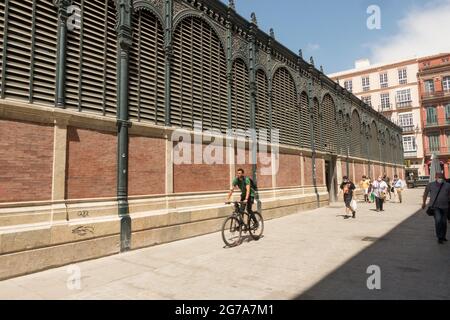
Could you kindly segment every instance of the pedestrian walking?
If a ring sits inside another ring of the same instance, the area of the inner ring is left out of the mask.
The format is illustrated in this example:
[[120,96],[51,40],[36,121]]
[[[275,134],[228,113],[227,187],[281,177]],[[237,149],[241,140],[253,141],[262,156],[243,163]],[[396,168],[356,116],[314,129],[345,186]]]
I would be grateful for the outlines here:
[[430,197],[429,207],[426,212],[429,216],[434,216],[435,224],[435,230],[439,245],[447,241],[446,237],[447,229],[447,219],[449,206],[450,194],[450,183],[445,182],[443,173],[436,173],[435,177],[436,181],[429,183],[424,192],[423,199],[422,209],[426,209],[426,202],[429,195]]
[[352,216],[355,220],[356,216],[356,212],[354,208],[353,206],[352,208],[353,196],[353,192],[356,188],[353,182],[351,182],[347,176],[343,176],[343,182],[341,183],[340,188],[343,192],[344,201],[346,208],[346,216],[349,210],[352,214]]
[[387,193],[389,196],[389,200],[393,199],[392,198],[391,194],[392,190],[392,187],[390,183],[390,178],[388,177],[386,173],[383,176],[383,180],[387,185]]
[[369,197],[370,179],[369,179],[365,176],[363,176],[361,181],[360,182],[360,188],[363,189],[364,193],[364,200],[366,203],[370,203]]
[[406,185],[405,181],[404,181],[396,175],[395,174],[393,183],[394,193],[394,201],[396,198],[397,195],[400,203],[402,203],[402,193]]
[[384,211],[383,206],[385,199],[386,201],[387,191],[388,187],[385,181],[384,182],[382,176],[379,176],[377,180],[372,184],[372,189],[375,197],[376,209],[377,212],[381,212]]

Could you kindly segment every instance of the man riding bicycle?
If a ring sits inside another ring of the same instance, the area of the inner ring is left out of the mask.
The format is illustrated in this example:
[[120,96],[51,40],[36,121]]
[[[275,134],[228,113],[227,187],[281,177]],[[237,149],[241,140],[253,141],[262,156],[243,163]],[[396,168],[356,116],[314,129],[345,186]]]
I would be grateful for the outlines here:
[[237,173],[237,177],[233,180],[232,184],[232,188],[229,193],[227,202],[229,202],[234,191],[237,186],[241,191],[241,202],[246,201],[246,209],[251,218],[255,221],[254,215],[252,210],[252,206],[254,202],[255,196],[255,191],[251,187],[251,178],[244,176],[244,169],[238,169]]

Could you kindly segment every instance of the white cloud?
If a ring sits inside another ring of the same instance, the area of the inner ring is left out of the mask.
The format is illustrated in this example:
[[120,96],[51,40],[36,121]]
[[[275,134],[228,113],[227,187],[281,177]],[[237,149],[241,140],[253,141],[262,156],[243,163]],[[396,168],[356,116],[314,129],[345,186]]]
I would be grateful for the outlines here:
[[369,44],[371,51],[371,61],[374,63],[379,63],[405,59],[420,56],[438,54],[436,53],[450,52],[450,28],[448,24],[450,20],[450,0],[439,0],[432,1],[423,7],[417,7],[410,10],[403,19],[398,22],[399,29],[398,33],[386,38],[375,44]]
[[307,50],[310,51],[316,51],[320,49],[320,45],[319,44],[315,44],[309,43],[307,46]]

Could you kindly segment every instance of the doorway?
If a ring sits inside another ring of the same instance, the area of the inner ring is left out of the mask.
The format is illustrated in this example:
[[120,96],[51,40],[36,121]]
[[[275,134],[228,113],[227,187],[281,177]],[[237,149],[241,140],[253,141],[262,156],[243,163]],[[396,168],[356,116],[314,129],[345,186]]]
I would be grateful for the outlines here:
[[327,159],[325,162],[326,183],[329,196],[330,202],[336,202],[337,200],[337,194],[338,188],[337,181],[336,160],[338,160],[334,157],[330,158],[332,159]]

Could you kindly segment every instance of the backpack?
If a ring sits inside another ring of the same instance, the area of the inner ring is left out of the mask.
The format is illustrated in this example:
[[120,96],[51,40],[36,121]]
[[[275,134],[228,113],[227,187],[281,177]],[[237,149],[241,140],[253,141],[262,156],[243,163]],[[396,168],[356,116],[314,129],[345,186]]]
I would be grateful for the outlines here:
[[244,182],[245,182],[247,178],[250,180],[250,185],[251,189],[253,189],[255,191],[259,190],[258,189],[257,185],[256,184],[253,180],[252,178],[248,177],[245,177],[244,175]]

